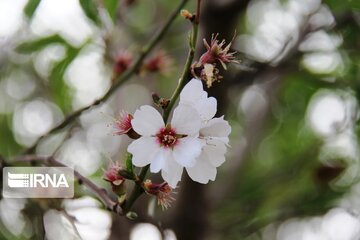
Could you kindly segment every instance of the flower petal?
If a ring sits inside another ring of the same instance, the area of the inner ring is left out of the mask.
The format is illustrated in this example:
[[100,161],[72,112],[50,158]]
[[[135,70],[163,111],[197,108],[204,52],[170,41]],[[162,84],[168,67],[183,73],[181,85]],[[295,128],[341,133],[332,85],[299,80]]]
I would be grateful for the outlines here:
[[217,100],[213,97],[208,97],[210,98],[201,99],[196,103],[193,106],[198,112],[203,122],[204,121],[208,121],[214,117],[217,111]]
[[218,140],[209,140],[208,139],[207,144],[203,149],[203,151],[201,155],[205,155],[210,164],[214,166],[214,167],[218,167],[224,163],[225,161],[225,156],[227,149],[224,143]]
[[173,152],[173,156],[176,162],[182,166],[186,167],[190,167],[194,166],[196,162],[196,158],[200,155],[202,147],[204,146],[203,142],[198,138],[189,137],[185,137],[178,140],[177,144],[174,147]]
[[193,104],[197,102],[201,99],[207,98],[207,91],[206,93],[203,89],[203,86],[202,81],[194,78],[191,80],[185,85],[180,94],[180,104]]
[[163,178],[170,186],[173,189],[177,187],[177,183],[181,180],[182,173],[183,171],[183,167],[178,164],[174,159],[169,159],[167,163],[167,170],[163,170],[162,169],[161,174]]
[[216,177],[217,172],[216,167],[215,167],[208,162],[207,157],[205,154],[201,154],[197,160],[195,166],[194,166],[190,168],[186,168],[186,170],[190,178],[195,181],[203,184],[207,184],[210,180],[214,181]]
[[192,79],[188,84],[186,84],[182,91],[180,95],[180,102],[179,104],[183,105],[190,106],[196,109],[202,120],[203,121],[207,121],[211,119],[215,116],[217,109],[217,101],[215,98],[211,97],[206,97],[208,96],[207,92],[203,90],[203,86],[201,81],[196,79]]
[[161,128],[165,126],[164,122],[161,115],[160,114],[156,109],[150,106],[146,105],[140,107],[140,109],[135,111],[134,117],[131,122],[133,129],[139,134],[143,136],[152,136],[156,134]]
[[161,148],[159,152],[156,155],[151,163],[150,167],[150,171],[153,173],[157,173],[158,172],[162,169],[165,169],[167,166],[167,161],[169,161],[171,157],[171,149]]
[[228,137],[231,131],[231,127],[227,121],[222,118],[224,117],[219,117],[221,118],[215,118],[210,120],[200,131],[200,135],[206,137],[216,137],[222,139],[227,145],[228,139]]
[[195,109],[191,107],[182,105],[179,105],[174,111],[172,121],[171,119],[171,124],[172,126],[175,130],[177,134],[193,135],[198,135],[201,125],[201,120],[199,115]]
[[132,160],[134,165],[138,167],[143,167],[151,163],[157,155],[158,153],[161,149],[159,145],[156,141],[156,138],[152,137],[142,137],[132,142],[128,147],[127,151],[133,155],[133,159]]

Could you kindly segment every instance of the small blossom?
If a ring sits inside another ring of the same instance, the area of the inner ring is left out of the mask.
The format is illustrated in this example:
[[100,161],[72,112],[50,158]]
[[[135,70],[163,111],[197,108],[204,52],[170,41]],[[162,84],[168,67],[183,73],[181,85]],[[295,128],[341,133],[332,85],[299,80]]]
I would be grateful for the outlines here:
[[123,50],[124,51],[120,51],[116,57],[115,61],[114,70],[114,74],[119,75],[125,72],[129,68],[132,63],[133,59],[132,55],[127,51]]
[[227,69],[226,64],[231,63],[229,62],[238,63],[234,55],[237,52],[229,52],[232,44],[232,40],[227,46],[225,46],[226,42],[223,39],[220,43],[218,39],[217,41],[218,34],[212,36],[210,44],[209,46],[208,42],[204,39],[203,41],[205,46],[207,50],[200,58],[200,63],[203,64],[214,64],[218,62],[222,65],[225,70]]
[[217,64],[221,64],[224,69],[227,70],[227,64],[232,63],[239,63],[234,56],[237,52],[229,52],[232,44],[232,40],[227,46],[225,46],[226,42],[223,39],[220,43],[217,39],[218,33],[217,35],[212,35],[210,46],[204,38],[204,44],[207,50],[200,58],[199,62],[195,62],[192,66],[191,69],[193,76],[194,76],[206,82],[208,89],[212,86],[214,82],[219,81],[223,78],[220,74],[220,71]]
[[144,189],[148,194],[153,195],[157,198],[158,205],[162,206],[163,210],[168,208],[172,205],[171,204],[175,199],[173,196],[173,190],[169,185],[169,184],[165,182],[160,184],[155,184],[150,181],[152,180],[146,180],[143,184]]
[[225,154],[227,150],[227,145],[229,141],[228,137],[231,131],[231,128],[227,121],[224,120],[223,117],[218,118],[214,118],[217,110],[217,103],[216,99],[212,97],[208,97],[207,93],[203,89],[202,82],[196,79],[192,79],[183,89],[180,95],[180,101],[179,106],[183,105],[186,106],[191,106],[196,109],[201,118],[201,127],[199,131],[199,137],[203,142],[203,147],[200,155],[196,159],[196,164],[190,167],[186,167],[186,170],[191,179],[197,182],[205,184],[210,180],[214,181],[216,177],[217,172],[216,168],[225,162]]
[[115,127],[116,131],[115,133],[116,135],[120,135],[127,134],[132,128],[131,121],[133,118],[133,116],[125,111],[121,111],[118,118],[115,119]]
[[125,180],[119,173],[119,172],[122,168],[121,167],[118,163],[111,163],[111,164],[107,170],[105,171],[104,172],[104,180],[111,183],[112,185],[116,186],[120,186]]
[[133,164],[139,167],[143,167],[150,164],[150,171],[156,173],[160,171],[164,180],[173,188],[175,188],[182,175],[183,167],[190,167],[195,165],[195,160],[200,154],[203,143],[198,137],[201,121],[200,117],[196,110],[189,106],[178,106],[174,111],[172,119],[170,124],[165,125],[161,115],[157,110],[150,106],[143,106],[135,112],[134,117],[131,122],[134,129],[141,137],[131,143],[128,147],[128,152],[133,154]]
[[157,72],[162,74],[166,74],[170,71],[172,64],[172,59],[163,51],[158,51],[154,56],[146,61],[143,66],[143,71],[146,71],[151,73],[155,73]]

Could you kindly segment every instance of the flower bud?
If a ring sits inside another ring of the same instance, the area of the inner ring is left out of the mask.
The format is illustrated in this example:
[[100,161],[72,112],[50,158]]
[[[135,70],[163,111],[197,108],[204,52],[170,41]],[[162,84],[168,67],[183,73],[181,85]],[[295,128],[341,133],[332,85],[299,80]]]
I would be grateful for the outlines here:
[[122,51],[120,51],[116,57],[115,61],[114,70],[114,75],[120,75],[126,71],[130,66],[133,60],[133,58],[131,54],[128,51],[124,50]]
[[182,9],[180,13],[181,15],[181,16],[188,20],[193,21],[194,21],[195,17],[195,15],[190,13],[188,10],[184,9],[183,10]]
[[131,220],[135,220],[138,216],[137,213],[133,212],[128,212],[126,215],[127,218]]
[[173,193],[173,189],[167,184],[169,183],[164,182],[160,184],[153,184],[151,180],[147,180],[143,183],[143,187],[145,191],[145,192],[156,197],[159,206],[160,204],[162,208],[165,209],[169,208],[171,204],[175,199],[172,195]]
[[103,179],[108,182],[111,183],[112,189],[113,192],[118,195],[122,195],[125,191],[125,187],[124,185],[125,179],[120,173],[121,169],[122,170],[121,166],[117,163],[112,163],[106,171],[104,171],[104,177]]
[[172,59],[163,51],[158,51],[154,56],[150,58],[143,64],[142,69],[143,72],[158,73],[166,75],[171,69],[172,63]]

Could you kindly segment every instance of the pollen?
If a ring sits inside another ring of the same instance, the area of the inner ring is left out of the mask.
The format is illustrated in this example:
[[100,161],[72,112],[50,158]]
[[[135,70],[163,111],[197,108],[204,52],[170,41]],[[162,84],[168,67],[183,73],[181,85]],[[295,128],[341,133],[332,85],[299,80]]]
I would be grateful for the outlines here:
[[158,141],[160,145],[166,148],[170,148],[177,144],[178,138],[176,133],[175,130],[170,127],[165,127],[167,128],[162,128],[156,136]]

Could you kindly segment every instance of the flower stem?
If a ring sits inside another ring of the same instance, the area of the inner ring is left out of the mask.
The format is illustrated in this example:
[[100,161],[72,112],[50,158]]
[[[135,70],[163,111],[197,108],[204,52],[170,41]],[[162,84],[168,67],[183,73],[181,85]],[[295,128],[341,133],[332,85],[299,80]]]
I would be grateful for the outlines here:
[[[191,65],[194,58],[197,40],[200,12],[201,0],[197,0],[197,13],[195,19],[192,23],[192,30],[191,35],[189,39],[189,50],[187,58],[183,72],[180,78],[177,86],[172,96],[169,104],[165,110],[163,114],[163,118],[165,123],[167,122],[171,111],[180,94],[181,91],[184,86],[190,75],[191,69]],[[137,199],[144,191],[140,185],[136,184],[130,196],[123,207],[123,210],[125,214],[129,211]],[[150,165],[146,165],[148,166],[143,167],[139,175],[139,180],[143,181],[146,175]]]
[[[123,210],[125,214],[129,211],[135,202],[140,196],[144,191],[140,184],[136,184],[130,196],[127,200],[123,206]],[[145,178],[148,171],[150,165],[147,165],[141,169],[141,171],[139,175],[139,179],[138,182],[143,182]]]
[[179,96],[181,91],[189,78],[191,70],[191,65],[193,61],[195,53],[196,46],[198,33],[199,19],[200,10],[200,6],[201,0],[198,0],[197,13],[197,15],[192,25],[193,26],[191,35],[189,41],[189,50],[187,58],[183,72],[180,78],[177,86],[170,100],[169,104],[165,110],[163,114],[163,118],[165,123],[167,122],[170,114]]

